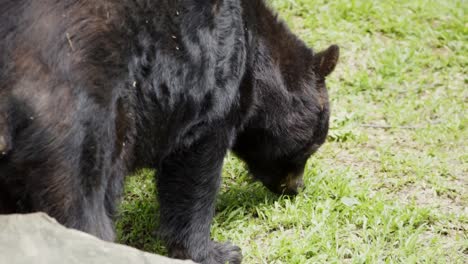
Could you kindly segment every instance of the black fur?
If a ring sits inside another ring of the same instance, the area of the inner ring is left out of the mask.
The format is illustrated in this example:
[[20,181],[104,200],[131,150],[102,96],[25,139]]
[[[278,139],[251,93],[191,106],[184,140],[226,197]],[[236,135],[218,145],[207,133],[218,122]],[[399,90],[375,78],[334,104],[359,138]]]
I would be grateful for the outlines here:
[[210,229],[224,156],[230,148],[247,163],[253,175],[274,192],[295,194],[302,185],[302,173],[306,160],[324,141],[328,130],[329,108],[324,78],[334,69],[338,59],[338,48],[334,45],[324,52],[315,54],[290,32],[262,0],[124,0],[120,1],[68,0],[0,0],[0,168],[0,213],[46,212],[67,226],[82,230],[107,240],[114,240],[113,222],[125,175],[140,168],[157,168],[162,238],[166,241],[171,257],[190,258],[201,263],[241,263],[241,256],[239,247],[210,240]]

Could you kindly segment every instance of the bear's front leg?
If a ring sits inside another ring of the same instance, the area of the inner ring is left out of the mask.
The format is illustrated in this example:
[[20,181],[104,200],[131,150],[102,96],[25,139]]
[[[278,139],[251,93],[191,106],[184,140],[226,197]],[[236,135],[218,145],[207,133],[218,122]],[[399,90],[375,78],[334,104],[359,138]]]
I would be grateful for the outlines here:
[[239,247],[227,243],[225,244],[215,242],[210,239],[210,228],[214,214],[216,196],[220,185],[223,160],[228,148],[228,140],[219,135],[207,136],[193,144],[190,148],[177,151],[163,160],[158,172],[158,193],[160,204],[160,234],[166,243],[171,257],[182,259],[191,259],[202,264],[236,264],[241,263],[242,255]]

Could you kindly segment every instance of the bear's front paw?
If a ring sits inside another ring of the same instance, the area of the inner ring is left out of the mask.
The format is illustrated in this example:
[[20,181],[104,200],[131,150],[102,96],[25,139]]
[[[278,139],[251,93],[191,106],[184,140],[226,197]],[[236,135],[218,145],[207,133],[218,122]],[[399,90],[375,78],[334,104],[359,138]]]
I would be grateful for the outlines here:
[[242,260],[242,256],[241,249],[237,246],[230,243],[219,243],[213,241],[212,244],[211,255],[201,263],[206,264],[227,264],[225,263],[234,264],[240,264]]
[[203,249],[199,248],[193,251],[190,251],[179,246],[173,245],[169,247],[169,257],[173,258],[182,259],[191,259],[198,263],[205,264],[240,264],[242,260],[242,254],[240,248],[230,243],[220,243],[212,241],[209,244],[208,248]]

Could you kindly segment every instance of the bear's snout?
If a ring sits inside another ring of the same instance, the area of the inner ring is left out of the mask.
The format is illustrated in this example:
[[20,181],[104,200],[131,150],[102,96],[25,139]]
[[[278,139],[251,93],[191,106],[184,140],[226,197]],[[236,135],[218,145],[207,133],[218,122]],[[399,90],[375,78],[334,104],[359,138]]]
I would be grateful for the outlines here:
[[282,194],[295,196],[305,188],[303,178],[303,174],[294,174],[290,173],[286,179],[286,181],[282,184],[280,189]]
[[9,147],[10,149],[9,143],[5,136],[1,135],[0,136],[0,157],[6,155],[9,150]]

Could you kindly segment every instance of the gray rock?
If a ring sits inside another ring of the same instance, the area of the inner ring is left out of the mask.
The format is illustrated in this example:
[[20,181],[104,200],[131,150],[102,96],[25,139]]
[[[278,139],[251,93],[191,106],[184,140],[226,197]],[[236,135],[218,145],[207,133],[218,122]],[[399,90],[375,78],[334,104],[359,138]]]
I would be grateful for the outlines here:
[[176,260],[140,251],[130,247],[118,244],[103,241],[88,234],[75,230],[66,228],[59,224],[53,219],[42,213],[25,215],[0,215],[0,263],[11,264],[101,264],[107,263],[112,264],[142,263],[149,264],[195,264],[191,261],[186,261]]

